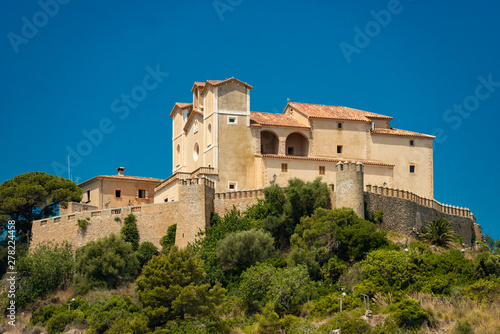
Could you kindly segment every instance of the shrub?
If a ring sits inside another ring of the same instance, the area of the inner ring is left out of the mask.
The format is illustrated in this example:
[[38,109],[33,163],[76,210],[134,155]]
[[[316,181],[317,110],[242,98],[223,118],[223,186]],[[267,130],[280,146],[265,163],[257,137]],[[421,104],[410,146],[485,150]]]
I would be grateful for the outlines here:
[[388,306],[386,312],[392,315],[396,323],[399,327],[406,328],[416,328],[420,327],[423,323],[429,320],[429,316],[427,312],[421,307],[419,303],[413,300],[405,299],[399,302]]
[[78,218],[77,223],[76,225],[82,230],[86,230],[86,229],[90,223],[89,218],[85,218],[87,219],[79,219]]
[[259,333],[264,334],[272,334],[276,333],[282,328],[280,323],[278,314],[274,310],[274,305],[271,301],[264,307],[262,315],[258,316],[257,318],[259,321],[258,329]]
[[141,243],[137,252],[137,255],[141,268],[155,256],[159,254],[158,248],[151,242],[147,241],[142,243]]
[[35,325],[39,324],[44,325],[45,325],[50,318],[59,313],[65,312],[66,308],[62,305],[49,305],[44,307],[39,308],[32,313],[32,316],[30,320],[30,324]]
[[163,253],[167,253],[169,252],[171,247],[175,245],[176,234],[177,224],[173,224],[167,228],[167,234],[161,238],[161,244],[163,249]]
[[274,250],[274,238],[268,233],[261,230],[251,229],[252,230],[229,233],[224,239],[218,241],[216,251],[217,255],[223,264],[238,267],[246,268],[258,261],[261,261],[271,256]]
[[500,292],[500,284],[496,282],[484,279],[480,279],[462,290],[463,295],[473,300],[483,303],[485,303],[492,300],[494,296]]
[[447,246],[454,240],[455,234],[454,230],[451,224],[444,218],[439,218],[434,221],[422,227],[420,237],[432,244],[438,246]]
[[137,251],[139,244],[140,238],[139,233],[136,222],[136,218],[134,214],[131,213],[126,217],[124,221],[124,225],[121,230],[120,233],[123,238],[123,240],[132,244],[133,251]]
[[361,319],[357,318],[353,318],[343,322],[340,325],[340,332],[343,334],[371,334],[372,332],[372,327],[365,321]]
[[110,236],[89,242],[84,246],[76,250],[76,270],[74,278],[74,284],[75,288],[78,293],[84,293],[94,288],[116,288],[119,283],[130,279],[136,276],[139,268],[139,264],[136,256],[132,250],[132,245],[112,233]]
[[462,321],[458,320],[453,328],[453,333],[458,334],[473,334],[476,332],[475,331],[471,323],[466,320]]
[[66,326],[74,320],[74,313],[72,312],[64,311],[66,312],[59,313],[50,318],[47,322],[46,327],[49,333],[52,334],[58,334],[63,332]]
[[74,262],[71,250],[71,246],[66,242],[61,245],[54,245],[50,242],[44,242],[36,246],[32,253],[18,260],[16,267],[18,274],[16,282],[16,306],[20,308],[33,301],[38,297],[45,295],[47,292],[54,291],[65,286],[72,278],[74,266]]

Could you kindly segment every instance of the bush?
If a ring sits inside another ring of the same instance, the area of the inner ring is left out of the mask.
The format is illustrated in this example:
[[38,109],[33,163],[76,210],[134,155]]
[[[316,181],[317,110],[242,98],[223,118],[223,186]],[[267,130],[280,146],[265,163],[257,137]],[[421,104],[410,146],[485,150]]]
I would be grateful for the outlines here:
[[18,260],[16,267],[18,274],[16,282],[16,306],[20,308],[51,291],[54,291],[65,286],[72,278],[74,266],[74,262],[71,250],[71,246],[66,242],[61,245],[54,245],[50,242],[44,242],[36,246],[32,253]]
[[78,293],[85,293],[94,288],[105,288],[112,289],[116,288],[119,283],[130,279],[136,276],[138,272],[139,266],[137,258],[132,249],[132,245],[112,233],[110,236],[89,242],[84,246],[76,250],[76,271],[74,277],[74,284],[75,288]]
[[462,290],[463,295],[471,299],[482,303],[486,303],[493,300],[493,297],[497,295],[500,291],[500,284],[496,282],[484,279],[480,279]]
[[171,247],[175,245],[176,234],[177,224],[173,224],[167,228],[167,234],[161,238],[161,244],[163,249],[163,253],[167,253],[169,252]]
[[358,318],[353,318],[355,319],[350,319],[341,323],[340,326],[340,332],[343,334],[371,334],[372,332],[372,328],[367,322],[363,320]]
[[89,218],[85,218],[87,219],[78,219],[76,225],[82,230],[86,230],[86,229],[90,223]]
[[141,243],[137,252],[137,256],[141,267],[142,267],[150,261],[153,257],[154,256],[158,255],[159,253],[158,248],[151,242],[147,241],[142,243]]
[[261,261],[271,256],[274,250],[274,238],[268,233],[261,230],[251,229],[252,230],[229,233],[224,239],[218,241],[216,251],[217,255],[223,264],[237,267],[246,268],[258,261]]
[[258,316],[257,318],[259,322],[258,329],[259,333],[264,334],[272,334],[276,333],[282,328],[280,323],[278,314],[274,310],[274,304],[270,302],[264,307],[262,315]]
[[139,233],[136,222],[136,218],[134,214],[131,213],[126,217],[124,221],[124,225],[121,230],[120,233],[124,241],[131,243],[134,251],[137,251],[139,246],[140,238]]
[[44,325],[46,325],[47,321],[56,314],[64,312],[64,311],[68,309],[66,308],[62,305],[50,305],[43,307],[39,308],[32,313],[32,316],[30,320],[30,324],[35,325],[39,324]]
[[453,333],[458,334],[473,334],[476,332],[475,331],[471,323],[466,320],[462,321],[458,320],[453,328]]
[[388,306],[386,312],[392,315],[396,323],[399,327],[412,329],[420,327],[423,323],[429,320],[429,316],[427,312],[421,307],[419,303],[413,300],[407,299],[402,300],[402,301]]
[[74,313],[72,312],[64,311],[66,312],[59,313],[50,318],[47,322],[46,327],[49,333],[52,334],[58,334],[63,332],[66,326],[74,320]]

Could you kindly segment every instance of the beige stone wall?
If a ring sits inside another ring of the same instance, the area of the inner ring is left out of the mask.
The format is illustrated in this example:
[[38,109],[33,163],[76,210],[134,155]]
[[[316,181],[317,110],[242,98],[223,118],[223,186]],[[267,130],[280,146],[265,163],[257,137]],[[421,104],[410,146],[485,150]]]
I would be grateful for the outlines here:
[[337,179],[335,189],[337,193],[336,196],[336,207],[348,207],[353,209],[359,217],[364,218],[364,197],[363,182],[364,184],[363,175],[363,165],[352,163],[340,163],[336,165],[337,175]]
[[231,211],[234,207],[241,212],[245,211],[248,207],[253,205],[257,203],[258,199],[262,199],[265,197],[262,189],[255,190],[239,191],[232,192],[216,193],[214,201],[214,211],[221,216],[225,216],[226,212]]
[[[393,181],[392,186],[396,188],[410,190],[424,197],[433,198],[433,168],[432,145],[432,139],[382,135],[371,135],[372,142],[370,159],[381,161],[395,165],[393,172]],[[416,165],[416,171],[413,175],[409,171],[410,164]],[[410,147],[410,140],[414,140],[415,146]]]
[[[186,131],[184,151],[185,151],[185,166],[184,171],[190,172],[198,168],[203,166],[203,152],[205,147],[204,140],[204,133],[203,116],[197,113],[195,113]],[[198,144],[198,155],[197,160],[195,157],[195,144]]]
[[309,121],[305,115],[298,111],[292,108],[288,105],[287,106],[285,109],[284,113],[293,117],[298,121],[302,123],[307,126],[309,126]]
[[222,85],[217,86],[218,90],[218,110],[241,111],[247,111],[247,87],[232,81]]
[[[371,125],[366,123],[356,122],[351,122],[343,121],[341,131],[337,127],[338,121],[332,120],[325,120],[315,119],[311,121],[313,132],[313,138],[312,145],[313,149],[311,153],[312,156],[337,158],[356,159],[366,159],[368,141],[367,141],[369,130]],[[338,155],[337,150],[338,145],[342,146],[342,153]]]
[[98,207],[89,205],[82,203],[73,202],[69,202],[67,206],[67,208],[60,207],[59,214],[60,216],[73,213],[76,212],[90,211],[94,210],[98,210]]
[[382,119],[372,119],[373,124],[374,122],[374,127],[377,128],[384,128],[389,129],[390,127],[390,120]]
[[[166,234],[168,226],[179,222],[182,218],[178,202],[170,202],[172,203],[153,204],[140,206],[82,212],[36,221],[33,223],[31,244],[30,247],[33,248],[42,241],[47,240],[52,240],[59,244],[65,240],[72,245],[73,250],[84,245],[88,242],[108,235],[112,233],[119,234],[125,218],[128,214],[132,213],[136,216],[141,242],[148,241],[153,242],[157,247],[161,247],[160,242],[161,237]],[[90,223],[85,231],[79,229],[77,225],[77,219],[90,218]],[[117,216],[121,221],[115,220]]]
[[166,186],[155,193],[154,198],[154,203],[158,204],[160,203],[164,203],[167,198],[169,202],[176,201],[179,199],[178,194],[179,194],[178,189],[178,180],[175,180]]
[[[86,186],[80,186],[82,190],[82,203],[99,208],[102,206],[102,200],[100,188],[101,188],[101,181],[99,180],[94,182],[84,185]],[[90,199],[89,197],[90,194]]]

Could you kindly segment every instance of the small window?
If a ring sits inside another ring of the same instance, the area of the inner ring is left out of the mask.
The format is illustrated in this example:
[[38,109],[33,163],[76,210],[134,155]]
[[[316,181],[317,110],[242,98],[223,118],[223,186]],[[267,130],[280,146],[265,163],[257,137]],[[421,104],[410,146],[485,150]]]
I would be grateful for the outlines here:
[[194,161],[197,161],[199,157],[199,145],[197,141],[194,146],[193,157]]
[[338,124],[337,122],[337,127],[340,131],[341,130],[343,125],[341,125],[343,124],[339,122]]
[[319,166],[319,175],[325,175],[325,166]]
[[164,200],[164,202],[168,202],[168,198],[167,196]]
[[233,181],[229,181],[228,186],[228,187],[230,191],[234,191],[237,190],[237,182]]
[[237,117],[233,116],[228,116],[228,124],[237,124]]
[[337,152],[338,154],[342,154],[343,148],[343,146],[339,145],[337,147]]
[[91,199],[90,194],[90,190],[88,190],[87,193],[87,200],[89,203]]
[[284,163],[282,163],[281,166],[281,172],[285,173],[288,172],[288,164]]
[[409,173],[414,174],[416,169],[415,170],[415,165],[410,165],[409,168]]
[[146,190],[140,189],[138,192],[138,197],[141,198],[146,198]]
[[294,148],[292,147],[288,147],[287,150],[287,154],[289,155],[293,155],[294,153]]
[[115,190],[115,196],[116,198],[120,198],[121,196],[121,190]]
[[198,120],[195,120],[194,123],[194,133],[197,133],[198,131]]
[[414,144],[414,140],[410,140],[410,146],[412,146],[413,148]]

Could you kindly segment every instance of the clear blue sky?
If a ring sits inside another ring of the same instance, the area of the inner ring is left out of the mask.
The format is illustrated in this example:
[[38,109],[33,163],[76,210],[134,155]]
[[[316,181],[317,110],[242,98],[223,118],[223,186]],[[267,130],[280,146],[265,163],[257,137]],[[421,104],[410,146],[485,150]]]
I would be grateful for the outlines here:
[[[171,121],[168,116],[175,102],[190,102],[192,82],[235,77],[252,85],[251,107],[253,111],[282,112],[289,97],[292,101],[346,106],[393,116],[392,127],[436,135],[434,155],[435,198],[440,202],[471,208],[485,232],[500,239],[498,208],[499,177],[498,136],[500,97],[500,19],[500,3],[493,1],[296,1],[211,0],[207,1],[95,1],[65,0],[17,1],[7,0],[0,3],[0,69],[1,155],[0,182],[29,171],[42,171],[67,177],[66,163],[68,150],[78,150],[87,156],[73,162],[71,173],[82,181],[100,174],[115,174],[117,166],[125,166],[127,175],[167,178],[171,173]],[[80,146],[85,131],[94,135],[94,143],[89,147]],[[151,72],[156,72],[156,80],[142,81]],[[103,133],[102,138],[92,130],[99,129]]]

